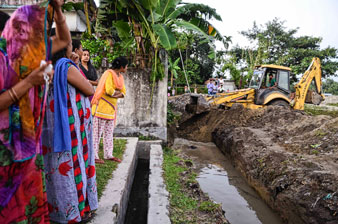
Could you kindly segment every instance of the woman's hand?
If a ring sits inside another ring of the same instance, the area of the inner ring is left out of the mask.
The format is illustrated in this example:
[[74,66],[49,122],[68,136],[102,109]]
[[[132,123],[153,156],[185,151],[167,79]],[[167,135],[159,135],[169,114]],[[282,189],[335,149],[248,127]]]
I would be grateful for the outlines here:
[[123,93],[119,90],[115,90],[115,91],[112,97],[115,98],[124,98],[124,97]]
[[52,0],[51,3],[53,7],[55,10],[60,9],[61,9],[62,5],[64,4],[64,0]]
[[[32,87],[37,85],[41,85],[45,84],[44,73],[45,70],[50,63],[51,65],[51,62],[48,62],[48,63],[44,65],[39,68],[36,69],[28,75],[26,79],[25,79],[30,86]],[[46,74],[49,76],[50,83],[52,79],[54,71],[52,71]]]
[[[7,109],[7,108],[18,100],[32,88],[33,86],[45,84],[44,76],[44,72],[47,67],[50,63],[51,62],[49,62],[39,68],[36,69],[29,74],[26,78],[14,85],[11,89],[4,92],[0,94],[0,111]],[[49,72],[51,73],[46,73],[49,75],[49,79],[51,82],[53,75],[53,71]]]
[[79,55],[73,52],[72,52],[69,59],[73,61],[77,66],[79,66],[80,60],[79,59]]

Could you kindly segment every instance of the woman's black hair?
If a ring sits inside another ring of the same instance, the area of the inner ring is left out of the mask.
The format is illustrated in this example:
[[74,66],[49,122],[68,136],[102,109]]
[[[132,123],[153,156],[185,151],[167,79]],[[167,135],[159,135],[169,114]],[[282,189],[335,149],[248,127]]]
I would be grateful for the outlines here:
[[112,64],[112,69],[120,69],[121,67],[125,68],[128,63],[128,59],[127,61],[126,57],[120,56],[122,57],[119,57],[115,59],[114,60]]
[[8,14],[2,11],[0,11],[0,32],[2,32],[4,28],[7,21],[10,17]]
[[83,49],[83,52],[86,51],[90,54],[90,53],[89,49]]
[[72,39],[72,50],[74,53],[75,49],[80,49],[80,46],[82,46],[81,41],[77,39]]
[[53,54],[52,59],[52,63],[55,68],[55,65],[57,61],[58,60],[62,58],[68,57],[67,56],[67,47]]

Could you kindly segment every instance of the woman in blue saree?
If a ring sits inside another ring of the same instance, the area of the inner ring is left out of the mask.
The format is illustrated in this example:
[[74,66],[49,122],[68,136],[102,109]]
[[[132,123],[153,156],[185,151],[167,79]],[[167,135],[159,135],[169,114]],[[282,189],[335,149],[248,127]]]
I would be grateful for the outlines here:
[[48,94],[46,113],[42,136],[42,143],[45,166],[47,195],[51,221],[59,223],[75,223],[87,220],[93,210],[97,209],[98,205],[95,169],[95,158],[93,149],[92,134],[92,118],[90,108],[90,102],[87,96],[93,95],[94,91],[91,85],[88,81],[80,72],[75,63],[68,59],[71,54],[71,45],[66,49],[62,50],[53,56],[53,63],[56,63],[53,84]]

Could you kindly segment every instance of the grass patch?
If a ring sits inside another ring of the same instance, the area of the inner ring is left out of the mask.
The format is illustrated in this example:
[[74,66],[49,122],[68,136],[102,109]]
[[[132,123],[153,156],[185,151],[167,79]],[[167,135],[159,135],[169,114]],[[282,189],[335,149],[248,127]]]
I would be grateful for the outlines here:
[[[190,169],[192,162],[184,159],[179,156],[177,151],[175,151],[169,148],[164,148],[164,160],[163,164],[165,184],[170,195],[169,199],[170,203],[170,218],[172,223],[177,224],[186,223],[184,224],[193,223],[214,223],[206,220],[202,221],[201,217],[207,214],[215,214],[216,210],[221,211],[220,206],[209,199],[205,196],[203,196],[198,193],[199,196],[193,193],[194,189],[199,185],[196,179],[197,174]],[[214,215],[211,219],[215,220]],[[220,224],[224,222],[216,222]]]
[[328,134],[328,133],[321,129],[315,131],[315,135],[319,137],[323,137]]
[[326,108],[316,107],[305,105],[304,111],[308,114],[315,116],[320,115],[328,115],[334,117],[338,117],[338,110],[328,110],[324,109]]
[[320,153],[316,150],[312,150],[311,153],[313,155],[318,155]]
[[210,201],[204,201],[200,204],[199,209],[200,211],[211,212],[219,208],[220,205],[218,204],[216,204]]
[[147,136],[139,135],[138,138],[139,140],[146,141],[158,140],[156,137],[152,136]]
[[[118,163],[113,161],[107,160],[105,160],[105,164],[96,164],[96,180],[97,184],[98,198],[100,198],[105,187],[109,180],[111,179],[113,171],[115,170],[118,164]],[[118,158],[122,160],[123,155],[127,141],[126,139],[114,139],[114,147],[113,156]],[[101,140],[100,145],[99,156],[102,160],[103,158],[103,144]]]
[[[177,156],[175,152],[168,148],[165,148],[164,153],[164,162],[163,166],[164,170],[164,175],[169,193],[170,193],[170,204],[174,207],[178,209],[174,209],[179,213],[185,210],[192,210],[197,208],[197,201],[194,199],[186,195],[183,191],[183,186],[181,181],[177,181],[180,179],[180,174],[187,170],[187,167],[176,165],[181,161],[181,158]],[[183,214],[177,215],[182,217]]]
[[172,108],[172,106],[169,102],[167,105],[167,124],[170,125],[175,123],[175,121],[180,119],[180,116],[175,113],[174,112]]
[[338,107],[338,103],[330,103],[327,105],[332,106]]

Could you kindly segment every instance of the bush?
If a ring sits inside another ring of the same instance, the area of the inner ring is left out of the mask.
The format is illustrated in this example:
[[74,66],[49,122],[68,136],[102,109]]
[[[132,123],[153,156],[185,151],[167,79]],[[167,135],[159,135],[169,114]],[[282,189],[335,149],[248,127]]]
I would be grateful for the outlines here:
[[169,124],[169,125],[174,123],[175,121],[175,120],[179,119],[179,116],[177,115],[173,112],[171,104],[168,103],[167,106],[167,124]]

